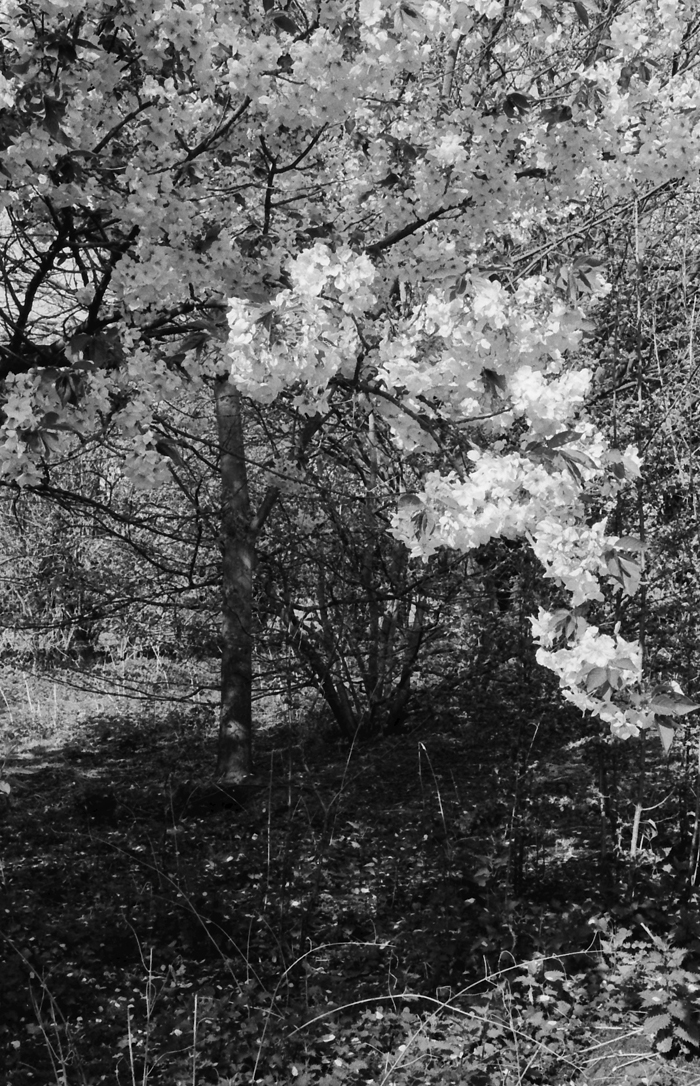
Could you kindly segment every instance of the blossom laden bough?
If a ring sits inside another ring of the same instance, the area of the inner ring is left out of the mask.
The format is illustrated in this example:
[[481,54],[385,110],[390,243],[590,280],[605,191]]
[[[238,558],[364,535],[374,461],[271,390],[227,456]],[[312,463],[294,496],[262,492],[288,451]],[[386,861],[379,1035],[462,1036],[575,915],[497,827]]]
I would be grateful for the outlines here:
[[[577,362],[596,304],[609,290],[595,245],[596,229],[611,218],[638,217],[675,187],[696,182],[700,160],[700,98],[690,6],[651,0],[602,14],[582,3],[490,0],[361,0],[356,9],[339,0],[300,0],[291,12],[227,0],[174,5],[155,0],[124,7],[104,0],[1,0],[0,237],[7,267],[1,309],[0,370],[5,408],[0,439],[0,474],[25,486],[39,483],[61,441],[98,440],[119,429],[133,445],[123,467],[140,486],[156,485],[175,460],[154,423],[159,411],[195,387],[222,391],[222,381],[265,405],[282,396],[300,414],[320,418],[329,410],[370,410],[404,454],[443,455],[450,433],[464,460],[427,473],[422,494],[399,507],[395,524],[414,554],[445,545],[467,550],[499,535],[528,537],[550,578],[570,595],[572,614],[608,591],[633,591],[637,558],[589,520],[585,498],[592,489],[610,500],[635,470],[635,453],[610,450],[583,413],[590,375]],[[608,703],[629,714],[637,669],[620,666],[627,656],[610,656],[604,685],[565,687],[609,715]],[[580,628],[576,617],[571,652],[611,635]]]

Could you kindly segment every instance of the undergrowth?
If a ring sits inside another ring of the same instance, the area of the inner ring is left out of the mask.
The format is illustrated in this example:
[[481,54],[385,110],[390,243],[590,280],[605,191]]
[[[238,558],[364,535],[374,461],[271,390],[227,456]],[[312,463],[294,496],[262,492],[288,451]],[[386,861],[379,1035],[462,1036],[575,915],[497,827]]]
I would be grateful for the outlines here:
[[620,867],[614,889],[601,876],[590,826],[551,788],[537,800],[541,827],[535,830],[534,802],[516,810],[505,739],[486,748],[470,728],[427,729],[362,750],[341,751],[271,734],[259,761],[267,770],[239,791],[204,784],[212,743],[203,715],[144,723],[126,718],[92,721],[64,748],[32,757],[10,754],[4,772],[11,790],[2,825],[0,1042],[7,1086],[246,1084],[317,1086],[391,1086],[610,1083],[699,1083],[700,1011],[696,982],[700,936],[694,897],[680,895],[665,855],[648,853],[633,878]]

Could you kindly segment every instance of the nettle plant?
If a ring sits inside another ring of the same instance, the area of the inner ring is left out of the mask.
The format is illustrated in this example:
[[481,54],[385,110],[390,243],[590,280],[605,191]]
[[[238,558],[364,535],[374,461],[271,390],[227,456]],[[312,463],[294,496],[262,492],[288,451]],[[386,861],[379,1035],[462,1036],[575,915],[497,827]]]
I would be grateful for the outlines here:
[[[497,537],[526,537],[568,605],[532,619],[539,660],[558,675],[564,695],[626,737],[695,706],[678,691],[645,688],[640,644],[590,623],[591,609],[615,593],[634,593],[642,575],[643,542],[607,534],[605,513],[641,470],[634,448],[611,448],[584,413],[592,375],[575,360],[598,303],[610,290],[595,242],[604,223],[631,224],[699,176],[700,88],[695,63],[699,40],[691,6],[660,0],[609,5],[530,0],[358,0],[296,0],[284,5],[217,0],[190,5],[156,0],[1,0],[0,225],[5,266],[0,351],[3,409],[0,468],[6,481],[39,487],[54,459],[117,429],[130,443],[122,468],[138,484],[151,487],[179,467],[179,434],[157,422],[198,387],[213,390],[223,437],[224,511],[244,493],[241,395],[267,405],[283,397],[298,416],[302,447],[337,412],[352,411],[390,432],[399,451],[426,466],[421,492],[398,495],[394,531],[418,557],[444,546],[466,551]],[[249,550],[227,566],[241,615],[255,555]],[[278,490],[278,462],[261,513],[236,522],[251,548]]]

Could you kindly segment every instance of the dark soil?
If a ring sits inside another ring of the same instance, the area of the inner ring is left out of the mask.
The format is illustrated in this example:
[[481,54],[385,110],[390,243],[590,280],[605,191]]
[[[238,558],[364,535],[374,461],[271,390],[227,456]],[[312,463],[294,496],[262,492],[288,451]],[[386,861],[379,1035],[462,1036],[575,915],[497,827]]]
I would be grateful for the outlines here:
[[[63,749],[10,758],[4,771],[13,791],[2,821],[0,1048],[7,1086],[98,1083],[250,1082],[253,1073],[266,1082],[367,1082],[371,1079],[333,1072],[333,1061],[318,1055],[334,1009],[351,1004],[345,1028],[357,1029],[357,1010],[389,1004],[399,1032],[373,1035],[367,1043],[388,1052],[401,1038],[401,1014],[420,1010],[420,1002],[483,988],[483,976],[539,953],[585,952],[592,938],[587,919],[602,907],[597,814],[584,801],[591,774],[584,755],[571,753],[540,723],[480,727],[442,721],[353,751],[322,743],[287,743],[280,734],[261,746],[258,776],[237,789],[212,784],[213,742],[197,722],[141,727],[137,722],[101,720]],[[546,748],[547,773],[537,767]]]

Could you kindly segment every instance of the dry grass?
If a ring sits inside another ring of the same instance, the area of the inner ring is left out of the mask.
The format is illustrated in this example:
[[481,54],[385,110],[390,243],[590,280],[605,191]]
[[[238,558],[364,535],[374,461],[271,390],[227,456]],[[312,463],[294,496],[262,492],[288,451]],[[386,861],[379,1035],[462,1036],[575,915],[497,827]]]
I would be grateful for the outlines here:
[[47,673],[33,667],[5,664],[0,675],[0,757],[38,747],[57,749],[78,740],[85,723],[137,715],[143,720],[147,718],[155,723],[178,706],[199,705],[213,709],[216,702],[216,676],[212,669],[200,665],[196,676],[184,666],[137,658],[131,661],[103,665],[87,670],[72,668],[57,668]]

